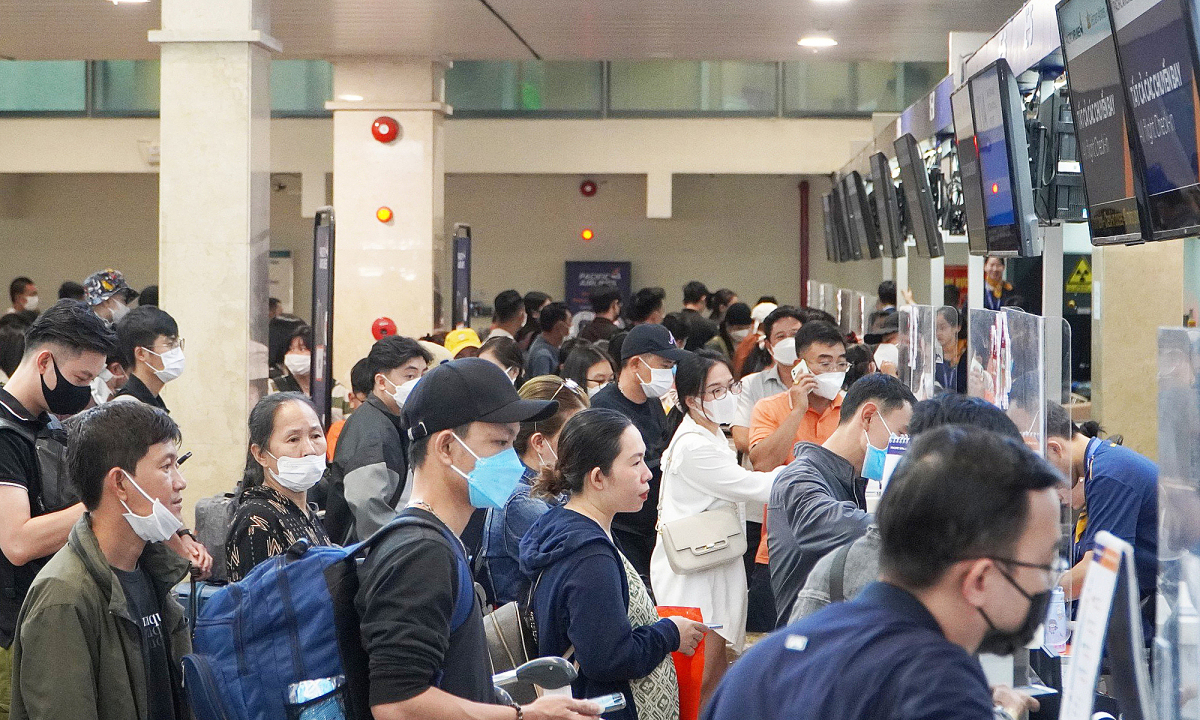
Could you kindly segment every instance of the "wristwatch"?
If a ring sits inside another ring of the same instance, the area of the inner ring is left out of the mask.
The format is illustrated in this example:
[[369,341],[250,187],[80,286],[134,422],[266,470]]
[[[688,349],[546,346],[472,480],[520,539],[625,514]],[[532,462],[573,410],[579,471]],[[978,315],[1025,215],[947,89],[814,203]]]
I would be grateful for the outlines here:
[[199,542],[196,536],[193,531],[185,527],[180,529],[175,534],[180,537],[187,536],[191,537],[195,541]]

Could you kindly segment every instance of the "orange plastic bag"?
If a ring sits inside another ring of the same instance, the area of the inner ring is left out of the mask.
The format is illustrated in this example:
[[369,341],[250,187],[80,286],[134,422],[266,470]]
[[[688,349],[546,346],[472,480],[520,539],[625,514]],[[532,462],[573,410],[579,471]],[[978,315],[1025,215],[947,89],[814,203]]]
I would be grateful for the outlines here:
[[[698,720],[700,709],[700,702],[704,668],[705,639],[701,641],[693,655],[689,656],[679,652],[672,653],[672,658],[677,672],[680,695],[680,720]],[[657,606],[660,617],[679,616],[703,623],[701,609],[693,607]]]

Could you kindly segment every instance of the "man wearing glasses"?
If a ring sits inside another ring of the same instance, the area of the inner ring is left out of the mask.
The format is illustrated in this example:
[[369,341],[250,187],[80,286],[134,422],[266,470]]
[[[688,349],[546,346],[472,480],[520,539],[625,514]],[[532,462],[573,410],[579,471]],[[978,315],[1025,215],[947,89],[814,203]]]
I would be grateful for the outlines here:
[[911,391],[896,378],[878,373],[862,377],[852,385],[841,407],[840,424],[823,444],[803,442],[796,446],[796,459],[783,470],[774,483],[768,505],[767,522],[770,576],[778,618],[786,622],[799,591],[819,558],[843,545],[852,542],[865,533],[872,517],[865,510],[865,482],[859,482],[869,448],[877,454],[885,452],[891,434],[906,434],[916,400]]
[[1029,642],[1045,614],[1049,598],[1064,566],[1057,552],[1061,539],[1057,493],[1060,474],[1020,442],[982,429],[960,425],[934,429],[915,439],[892,477],[878,511],[881,548],[879,581],[868,586],[854,600],[829,606],[759,643],[732,667],[704,713],[704,720],[813,720],[834,717],[844,720],[922,717],[931,720],[1009,720],[1037,707],[1036,701],[1006,689],[993,693],[975,655],[980,652],[1007,654]]
[[177,323],[169,314],[155,306],[139,306],[126,314],[116,325],[120,361],[128,376],[127,382],[115,395],[114,399],[131,398],[169,412],[160,394],[165,384],[179,377],[185,368],[184,341],[180,338]]

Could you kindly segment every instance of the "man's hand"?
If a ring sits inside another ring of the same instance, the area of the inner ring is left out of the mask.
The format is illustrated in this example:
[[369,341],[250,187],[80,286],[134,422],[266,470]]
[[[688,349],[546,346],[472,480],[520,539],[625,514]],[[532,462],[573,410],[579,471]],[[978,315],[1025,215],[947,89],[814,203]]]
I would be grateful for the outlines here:
[[992,688],[993,700],[994,704],[1004,709],[1014,718],[1020,718],[1023,713],[1037,711],[1041,705],[1037,699],[1024,693],[1003,685],[999,685]]
[[211,577],[213,558],[204,545],[198,542],[189,535],[177,535],[166,543],[170,548],[184,559],[189,561],[198,572],[197,579],[204,580]]
[[593,702],[560,696],[543,696],[532,703],[522,707],[523,714],[526,720],[585,720],[599,717],[602,708]]
[[804,373],[799,376],[795,383],[788,391],[789,397],[791,404],[791,412],[802,415],[807,412],[809,405],[809,394],[813,392],[817,389],[818,385],[815,375],[808,373]]

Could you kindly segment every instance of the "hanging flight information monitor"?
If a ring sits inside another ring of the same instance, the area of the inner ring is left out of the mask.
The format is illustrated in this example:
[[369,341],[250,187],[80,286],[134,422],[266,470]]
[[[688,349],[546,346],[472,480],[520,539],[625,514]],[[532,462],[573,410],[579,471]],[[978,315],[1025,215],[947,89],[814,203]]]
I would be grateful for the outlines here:
[[982,187],[979,177],[978,150],[975,132],[969,84],[965,84],[952,94],[951,100],[960,182],[962,190],[969,250],[971,255],[986,256],[988,252],[982,191]]
[[1187,0],[1108,0],[1110,18],[1115,32],[1118,61],[1125,100],[1136,132],[1130,134],[1134,144],[1134,162],[1141,165],[1148,198],[1151,240],[1163,240],[1193,235],[1200,231],[1200,170],[1197,151],[1196,50],[1189,24],[1193,22],[1193,5]]
[[1105,0],[1066,0],[1057,6],[1059,30],[1067,68],[1067,75],[1075,132],[1088,200],[1088,221],[1093,245],[1143,242],[1140,206],[1146,202],[1140,167],[1132,162],[1127,120],[1128,114],[1120,79],[1115,41],[1113,37]]

